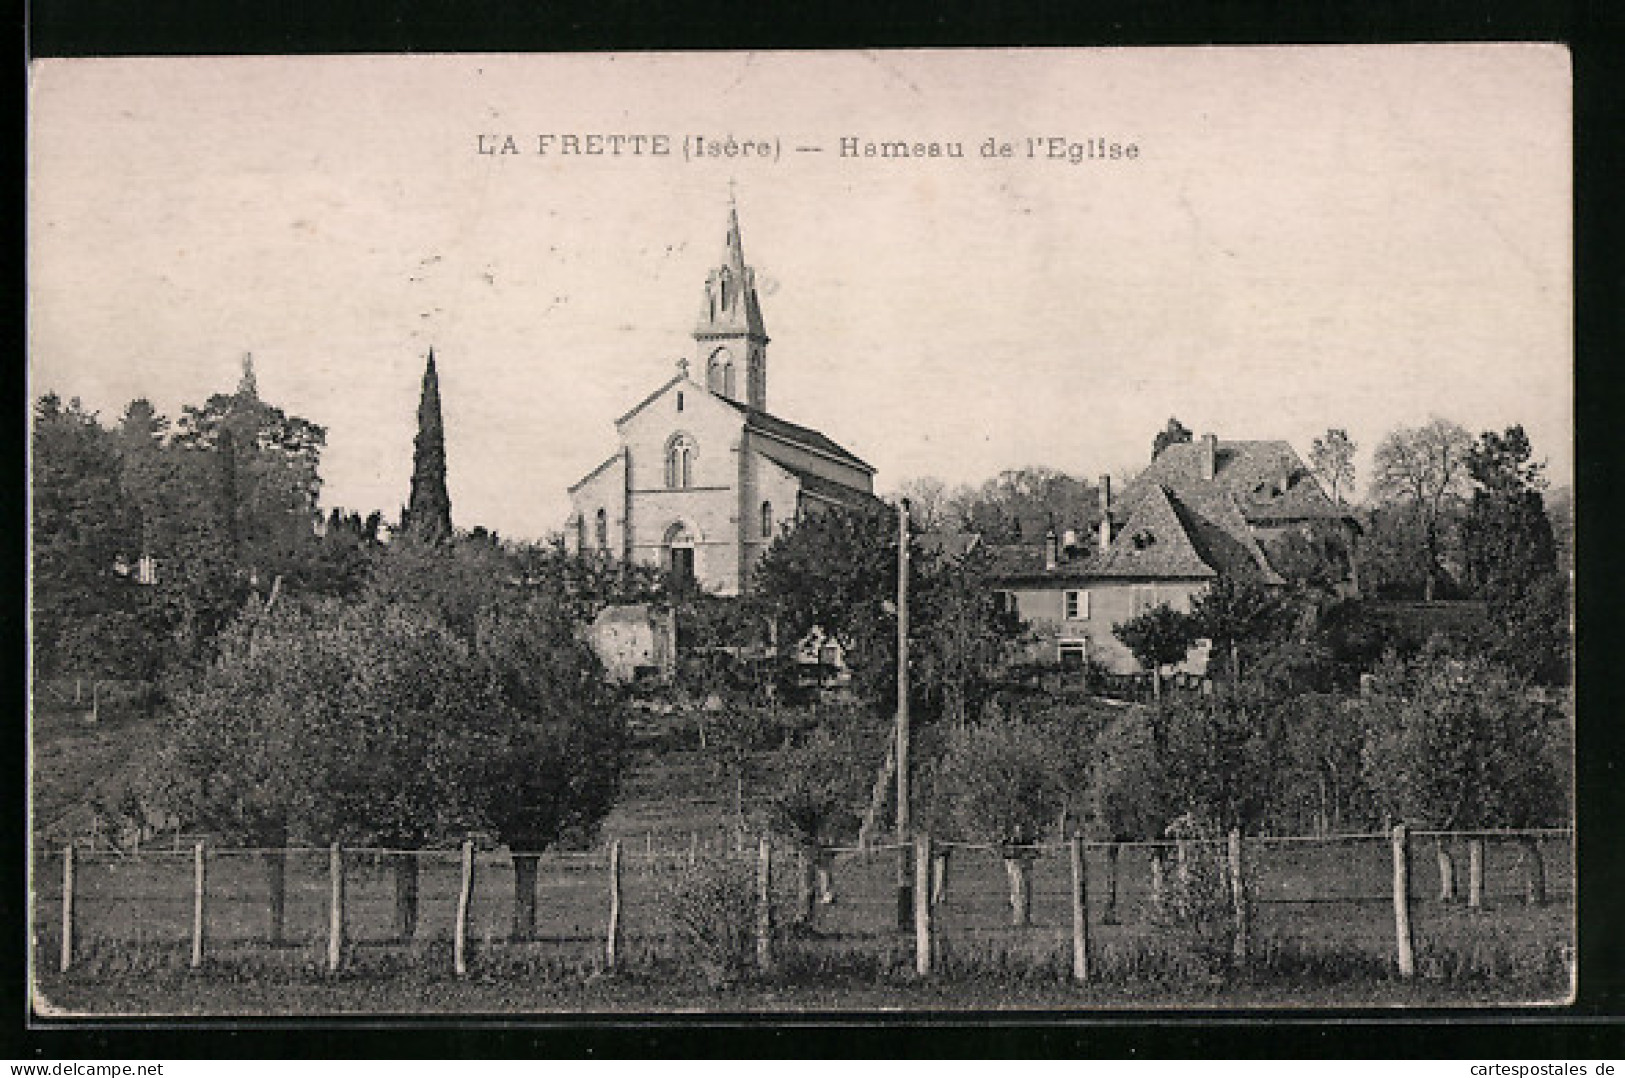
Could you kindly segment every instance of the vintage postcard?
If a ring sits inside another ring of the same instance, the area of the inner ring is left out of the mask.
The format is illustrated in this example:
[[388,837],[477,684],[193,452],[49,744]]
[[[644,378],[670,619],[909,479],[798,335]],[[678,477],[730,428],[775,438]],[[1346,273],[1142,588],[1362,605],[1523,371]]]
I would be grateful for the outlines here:
[[1569,54],[1557,45],[39,59],[30,68],[27,228],[31,590],[30,991],[36,1017],[535,1014],[1472,1007],[1567,1003],[1574,993],[1572,108]]

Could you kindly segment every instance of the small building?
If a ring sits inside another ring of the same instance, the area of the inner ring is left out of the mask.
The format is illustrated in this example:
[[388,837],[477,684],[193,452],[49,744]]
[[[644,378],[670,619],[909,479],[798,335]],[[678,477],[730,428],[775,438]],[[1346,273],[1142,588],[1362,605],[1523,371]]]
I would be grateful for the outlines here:
[[[1333,503],[1293,449],[1285,441],[1221,441],[1211,433],[1196,441],[1166,445],[1115,501],[1109,477],[1100,477],[1102,520],[1091,540],[1079,542],[1074,533],[1048,534],[1042,544],[993,547],[995,578],[1034,633],[1032,660],[1079,666],[1094,662],[1115,673],[1131,673],[1140,669],[1133,655],[1115,636],[1114,627],[1162,603],[1187,612],[1193,599],[1221,574],[1277,586],[1287,583],[1271,556],[1291,535],[1329,526],[1351,549],[1356,525],[1348,510]],[[1179,671],[1205,673],[1207,647],[1194,649]],[[1356,583],[1351,572],[1343,587],[1353,593]]]

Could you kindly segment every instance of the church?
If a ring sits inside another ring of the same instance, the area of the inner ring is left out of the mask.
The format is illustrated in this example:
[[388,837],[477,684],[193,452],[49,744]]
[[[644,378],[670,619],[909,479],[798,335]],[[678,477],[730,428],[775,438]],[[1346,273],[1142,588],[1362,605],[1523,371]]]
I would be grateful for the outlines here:
[[752,269],[745,262],[736,206],[730,205],[722,259],[708,274],[691,358],[680,359],[674,376],[614,421],[620,448],[568,489],[573,511],[566,528],[566,543],[574,551],[666,569],[677,587],[693,587],[728,597],[748,587],[752,567],[781,530],[806,514],[874,503],[872,467],[820,432],[779,418],[767,410],[767,335]]

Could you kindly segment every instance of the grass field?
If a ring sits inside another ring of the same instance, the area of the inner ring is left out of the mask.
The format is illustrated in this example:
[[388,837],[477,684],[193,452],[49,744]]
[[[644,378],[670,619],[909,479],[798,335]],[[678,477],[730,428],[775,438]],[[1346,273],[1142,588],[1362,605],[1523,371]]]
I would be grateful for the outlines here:
[[[267,946],[268,890],[261,854],[211,850],[206,905],[207,967],[187,971],[192,909],[192,852],[149,845],[138,855],[80,854],[76,876],[76,969],[54,973],[60,942],[61,863],[56,855],[35,860],[34,917],[39,993],[51,1006],[101,1013],[176,1013],[710,1009],[1245,1005],[1296,1000],[1306,1005],[1556,1001],[1569,994],[1574,945],[1572,857],[1565,841],[1545,849],[1550,904],[1525,907],[1518,848],[1490,844],[1483,911],[1435,902],[1430,845],[1417,842],[1412,887],[1419,978],[1407,984],[1395,978],[1389,847],[1385,839],[1324,843],[1249,841],[1246,854],[1254,908],[1255,964],[1251,972],[1192,975],[1180,954],[1183,942],[1150,908],[1150,855],[1129,847],[1118,863],[1116,917],[1109,916],[1107,852],[1093,847],[1088,853],[1089,913],[1099,985],[1070,986],[1070,870],[1063,850],[1049,851],[1034,864],[1031,926],[1011,927],[1004,866],[990,850],[954,851],[947,898],[937,911],[939,978],[920,986],[912,978],[912,938],[896,931],[895,852],[848,853],[835,859],[835,904],[817,907],[813,923],[782,942],[778,972],[766,981],[744,982],[719,995],[680,964],[668,911],[671,889],[694,849],[701,861],[727,856],[730,799],[707,761],[691,750],[642,755],[604,834],[623,840],[622,967],[613,977],[602,974],[610,882],[603,851],[550,853],[541,863],[536,940],[509,943],[513,872],[504,851],[481,851],[469,919],[473,978],[460,982],[450,975],[450,949],[459,865],[456,850],[422,855],[419,926],[411,942],[393,939],[393,878],[378,857],[352,852],[346,868],[347,970],[334,978],[324,972],[329,883],[327,850],[298,851],[288,856],[285,943]],[[781,851],[779,888],[791,888],[788,851]]]

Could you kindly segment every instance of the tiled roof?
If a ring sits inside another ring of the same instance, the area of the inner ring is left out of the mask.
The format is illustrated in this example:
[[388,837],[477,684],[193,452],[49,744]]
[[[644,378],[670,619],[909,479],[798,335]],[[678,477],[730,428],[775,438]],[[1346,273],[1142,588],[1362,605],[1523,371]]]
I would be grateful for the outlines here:
[[962,558],[979,545],[981,538],[980,534],[975,532],[955,529],[935,529],[919,533],[917,539],[919,546],[928,552],[949,558]]
[[[1204,579],[1216,576],[1216,568],[1204,558],[1192,533],[1210,530],[1196,528],[1189,514],[1181,513],[1175,506],[1166,488],[1156,486],[1142,496],[1092,575],[1103,578],[1155,578]],[[1220,545],[1212,535],[1206,535],[1204,546]]]
[[1044,543],[1040,543],[990,545],[986,547],[989,557],[989,571],[992,576],[1009,583],[1052,583],[1057,585],[1078,582],[1092,575],[1097,566],[1094,546],[1082,547],[1070,557],[1063,551],[1059,551],[1055,568],[1046,568]]
[[786,421],[761,410],[751,407],[718,395],[718,400],[745,414],[747,429],[818,451],[872,474],[875,469],[816,430]]
[[1119,503],[1129,509],[1154,486],[1165,486],[1180,496],[1200,496],[1200,490],[1216,488],[1234,498],[1236,506],[1247,522],[1260,524],[1317,519],[1344,519],[1349,512],[1335,505],[1289,443],[1282,440],[1218,441],[1215,454],[1215,476],[1211,482],[1202,479],[1202,444],[1199,440],[1167,446],[1125,490]]

